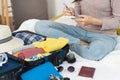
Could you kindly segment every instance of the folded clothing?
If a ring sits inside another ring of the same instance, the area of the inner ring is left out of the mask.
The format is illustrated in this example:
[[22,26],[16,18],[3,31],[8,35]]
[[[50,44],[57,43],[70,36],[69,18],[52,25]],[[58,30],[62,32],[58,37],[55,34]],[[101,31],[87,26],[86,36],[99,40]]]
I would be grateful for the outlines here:
[[27,49],[26,49],[22,51],[18,54],[18,57],[23,59],[32,57],[33,56],[38,54],[38,53],[42,54],[47,53],[43,50],[45,49],[39,48],[29,48]]
[[46,40],[41,42],[33,42],[33,45],[38,48],[43,48],[46,52],[50,52],[58,50],[62,48],[66,45],[68,45],[66,44],[70,41],[68,39],[60,37],[61,38],[55,39],[57,38],[46,38]]

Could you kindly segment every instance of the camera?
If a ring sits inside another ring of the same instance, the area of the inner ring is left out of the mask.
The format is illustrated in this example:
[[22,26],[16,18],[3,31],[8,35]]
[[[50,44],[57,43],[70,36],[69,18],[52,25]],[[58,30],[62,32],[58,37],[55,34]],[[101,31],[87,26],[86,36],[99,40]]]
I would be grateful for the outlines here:
[[68,63],[72,63],[76,62],[76,59],[74,54],[72,53],[70,53],[66,55],[66,60]]

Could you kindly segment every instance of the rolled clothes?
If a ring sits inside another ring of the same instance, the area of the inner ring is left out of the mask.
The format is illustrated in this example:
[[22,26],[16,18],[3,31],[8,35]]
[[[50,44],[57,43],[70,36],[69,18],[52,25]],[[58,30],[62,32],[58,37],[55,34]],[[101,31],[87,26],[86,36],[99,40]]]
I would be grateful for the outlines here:
[[38,54],[42,54],[46,53],[43,48],[28,48],[26,49],[21,51],[18,55],[18,57],[22,59],[29,58],[33,56]]
[[34,48],[36,47],[32,44],[28,45],[26,45],[16,48],[12,50],[12,54],[23,50],[26,49],[30,48]]

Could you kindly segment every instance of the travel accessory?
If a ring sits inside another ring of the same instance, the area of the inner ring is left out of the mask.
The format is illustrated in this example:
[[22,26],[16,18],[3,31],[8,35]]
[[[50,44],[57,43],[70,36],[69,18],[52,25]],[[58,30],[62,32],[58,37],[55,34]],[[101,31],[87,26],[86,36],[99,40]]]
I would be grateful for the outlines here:
[[[63,78],[61,74],[59,73],[51,62],[47,62],[43,64],[33,68],[26,72],[21,74],[21,79],[24,80],[49,80],[50,73],[51,74],[52,74],[59,77],[59,78]],[[31,77],[31,75],[32,75],[32,76]]]
[[0,25],[0,53],[5,52],[11,51],[11,50],[21,46],[23,46],[24,43],[23,40],[12,36],[12,34],[9,26],[5,25]]
[[66,61],[69,63],[74,63],[76,60],[75,55],[72,53],[70,53],[66,55]]
[[93,78],[95,72],[95,68],[93,67],[82,66],[78,75],[81,76],[86,77]]
[[47,38],[44,36],[30,31],[24,30],[21,31],[13,32],[12,35],[23,40],[24,41],[24,45],[28,45],[33,43],[34,42],[39,41],[43,41]]
[[6,54],[8,58],[7,62],[1,66],[0,67],[0,80],[18,80],[19,77],[22,71],[23,67],[23,63],[20,62],[22,61],[8,53],[5,52],[4,54]]
[[[72,66],[69,66],[67,69],[67,71],[72,72],[76,71],[74,70],[76,69]],[[58,72],[62,72],[64,69],[64,67],[62,66],[58,66],[57,68]]]
[[1,68],[3,64],[7,63],[8,59],[7,55],[4,53],[0,53],[0,66]]

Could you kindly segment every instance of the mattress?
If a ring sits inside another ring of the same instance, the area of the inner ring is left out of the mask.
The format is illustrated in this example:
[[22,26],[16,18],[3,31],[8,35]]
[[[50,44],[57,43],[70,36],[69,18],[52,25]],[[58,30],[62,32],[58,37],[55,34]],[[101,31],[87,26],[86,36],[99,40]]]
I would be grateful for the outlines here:
[[[75,54],[76,60],[76,62],[71,64],[65,61],[60,65],[64,67],[64,69],[61,73],[60,71],[61,75],[63,75],[65,77],[69,77],[70,79],[71,80],[120,80],[120,68],[119,70],[120,66],[120,36],[117,36],[117,42],[118,40],[117,46],[116,46],[114,51],[111,52],[105,57],[100,61],[93,61],[85,59],[77,55],[75,52],[69,51],[69,53],[71,53]],[[31,19],[27,20],[22,23],[17,31],[22,30],[28,30],[34,32],[35,32],[34,29],[35,23],[39,20],[37,19]],[[94,67],[95,68],[95,72],[93,78],[86,77],[80,76],[78,74],[81,69],[82,66],[90,67]],[[57,22],[58,22],[70,25],[76,25],[76,22],[75,21],[71,19],[72,18],[67,16],[63,16],[54,21]],[[66,69],[70,66],[72,66],[76,69],[75,70],[74,72],[70,72]]]

